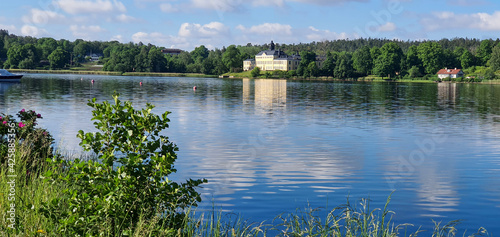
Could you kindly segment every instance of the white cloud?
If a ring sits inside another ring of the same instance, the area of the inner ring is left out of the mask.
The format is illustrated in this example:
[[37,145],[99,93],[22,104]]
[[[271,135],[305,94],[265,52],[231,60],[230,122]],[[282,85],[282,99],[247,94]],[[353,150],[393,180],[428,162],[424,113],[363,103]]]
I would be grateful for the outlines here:
[[312,41],[320,41],[329,40],[344,39],[348,38],[348,36],[345,32],[339,33],[333,32],[328,30],[324,30],[316,29],[315,27],[311,26],[308,29],[303,32],[297,33],[305,35],[307,40]]
[[219,22],[212,22],[204,25],[189,23],[183,23],[180,28],[179,31],[179,36],[184,37],[198,37],[203,38],[221,36],[227,36],[229,33],[229,28],[223,24]]
[[17,30],[16,26],[12,25],[8,25],[0,24],[0,29],[8,30],[10,32],[8,33],[12,33],[16,31],[17,31]]
[[261,35],[283,35],[288,36],[292,35],[292,27],[289,25],[285,25],[277,23],[265,23],[260,25],[252,26],[249,28],[244,27],[243,25],[238,25],[236,28],[240,30],[244,33],[249,33]]
[[422,18],[420,22],[426,30],[433,31],[439,30],[454,29],[468,28],[469,29],[476,29],[484,31],[500,31],[500,11],[496,11],[492,14],[485,13],[463,14],[456,14],[452,12],[436,12],[432,14]]
[[28,15],[23,16],[23,22],[30,24],[44,24],[59,23],[63,23],[66,19],[67,18],[63,15],[52,11],[47,11],[36,9],[31,9],[30,14]]
[[395,31],[397,27],[396,26],[393,22],[387,22],[386,24],[379,26],[378,31],[381,32],[390,32]]
[[72,32],[73,36],[80,38],[86,39],[90,39],[91,37],[97,33],[107,32],[106,31],[106,30],[97,25],[89,26],[82,26],[76,25],[72,25],[71,24],[70,29]]
[[118,20],[120,22],[127,23],[136,21],[137,19],[131,16],[125,14],[121,14],[117,16],[116,15],[116,20]]
[[56,0],[56,2],[59,6],[62,9],[66,12],[70,14],[98,13],[121,12],[126,12],[126,8],[124,4],[119,1],[115,0],[60,0]]
[[142,32],[138,32],[132,35],[132,42],[137,43],[141,42],[145,44],[150,43],[154,44],[158,46],[164,46],[168,48],[179,48],[183,49],[191,47],[190,41],[187,39],[180,37],[165,35],[163,33],[157,32],[148,33]]
[[123,42],[123,36],[121,35],[117,35],[113,36],[110,40],[110,41],[114,41]]
[[160,7],[161,11],[168,13],[172,13],[180,11],[179,10],[178,8],[173,6],[174,5],[167,3],[163,3],[165,4],[161,4]]
[[35,26],[29,25],[24,25],[21,29],[21,34],[26,36],[30,36],[37,37],[42,35],[47,34],[47,31],[43,29],[40,29]]

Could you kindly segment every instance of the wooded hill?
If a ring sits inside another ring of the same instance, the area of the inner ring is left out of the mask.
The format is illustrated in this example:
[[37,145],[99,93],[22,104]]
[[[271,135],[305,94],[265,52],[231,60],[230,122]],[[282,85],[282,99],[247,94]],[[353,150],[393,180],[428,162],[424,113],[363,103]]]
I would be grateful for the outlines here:
[[[388,77],[418,77],[435,74],[439,69],[444,67],[468,69],[482,67],[490,80],[496,76],[494,72],[500,69],[500,39],[488,39],[484,40],[464,38],[444,39],[436,41],[407,41],[383,39],[362,38],[293,44],[276,44],[276,49],[280,49],[289,54],[300,54],[302,59],[298,70],[284,73],[285,76],[313,77],[322,76],[341,78],[349,78],[373,75]],[[77,66],[88,61],[91,54],[101,55],[98,63],[103,65],[102,70],[124,72],[156,72],[199,73],[218,75],[228,72],[237,72],[242,70],[242,61],[251,58],[260,51],[270,48],[268,44],[260,45],[236,45],[210,50],[202,45],[189,52],[185,51],[178,55],[166,55],[161,52],[164,47],[140,43],[121,43],[117,41],[87,41],[79,39],[72,42],[64,39],[57,40],[52,38],[36,38],[28,36],[16,36],[5,30],[0,30],[0,67],[6,68],[35,69],[63,69]],[[325,56],[325,61],[319,69],[314,62],[315,56]]]

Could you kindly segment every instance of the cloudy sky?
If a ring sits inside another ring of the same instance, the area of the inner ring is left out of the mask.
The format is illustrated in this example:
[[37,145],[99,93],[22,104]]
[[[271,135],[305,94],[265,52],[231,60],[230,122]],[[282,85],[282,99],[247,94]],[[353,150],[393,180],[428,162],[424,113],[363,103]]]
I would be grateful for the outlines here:
[[500,1],[496,0],[24,0],[20,1],[2,0],[0,8],[0,28],[18,35],[74,40],[79,39],[89,40],[151,43],[163,47],[191,50],[200,45],[204,45],[210,48],[219,48],[233,44],[262,44],[273,40],[279,43],[294,43],[364,37],[412,40],[464,37],[485,39],[500,37]]

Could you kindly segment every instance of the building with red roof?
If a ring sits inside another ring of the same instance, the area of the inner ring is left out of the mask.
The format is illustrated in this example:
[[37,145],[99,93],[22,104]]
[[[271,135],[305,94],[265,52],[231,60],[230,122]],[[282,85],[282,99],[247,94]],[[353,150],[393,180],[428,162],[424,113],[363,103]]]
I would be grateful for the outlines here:
[[437,73],[439,79],[450,78],[455,78],[464,77],[464,72],[460,69],[456,69],[458,68],[452,69],[445,68],[440,70]]

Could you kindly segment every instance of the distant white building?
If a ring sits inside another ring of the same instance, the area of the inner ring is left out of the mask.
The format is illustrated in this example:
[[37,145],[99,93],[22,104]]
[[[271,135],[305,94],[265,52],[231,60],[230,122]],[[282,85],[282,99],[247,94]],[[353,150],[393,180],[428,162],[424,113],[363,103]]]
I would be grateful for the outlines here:
[[464,77],[464,72],[460,69],[456,69],[458,68],[452,69],[445,68],[440,70],[439,70],[437,74],[439,79],[450,78],[455,78],[455,79],[460,77]]
[[179,49],[173,49],[167,48],[169,49],[163,49],[160,51],[164,54],[169,55],[178,55],[182,53],[183,51]]

